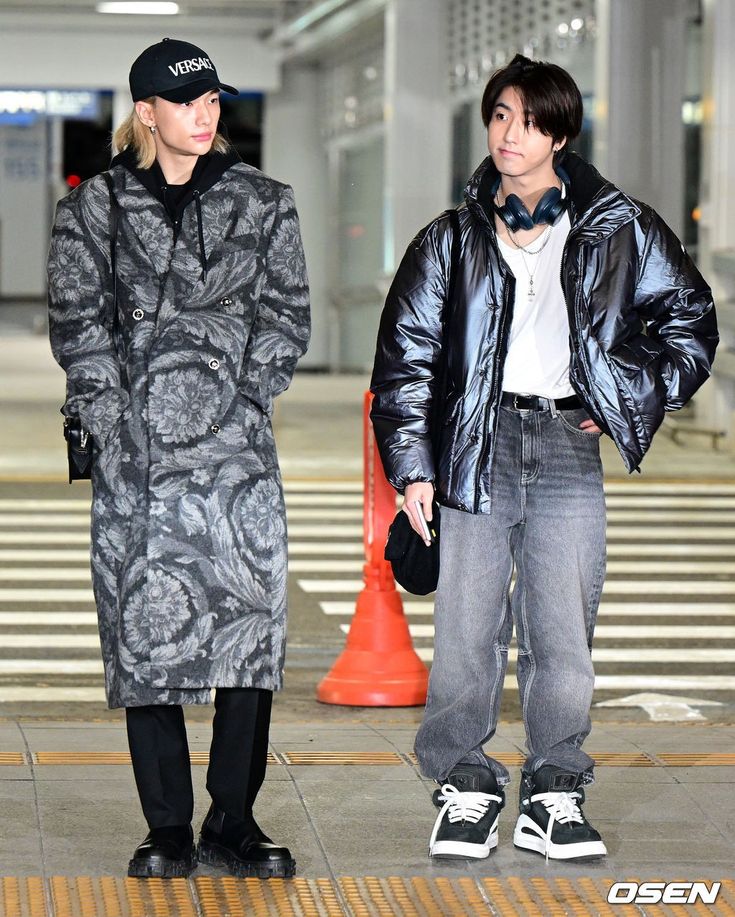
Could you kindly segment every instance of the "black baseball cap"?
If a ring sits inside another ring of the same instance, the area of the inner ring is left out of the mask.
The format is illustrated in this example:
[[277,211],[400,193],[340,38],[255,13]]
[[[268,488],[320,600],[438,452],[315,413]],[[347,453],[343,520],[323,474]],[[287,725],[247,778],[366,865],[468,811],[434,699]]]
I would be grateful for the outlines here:
[[130,90],[134,102],[154,96],[160,97],[168,101],[180,103],[191,101],[211,90],[220,89],[230,94],[238,95],[238,90],[220,81],[213,63],[205,51],[191,43],[169,38],[165,39],[145,49],[133,63],[129,75]]

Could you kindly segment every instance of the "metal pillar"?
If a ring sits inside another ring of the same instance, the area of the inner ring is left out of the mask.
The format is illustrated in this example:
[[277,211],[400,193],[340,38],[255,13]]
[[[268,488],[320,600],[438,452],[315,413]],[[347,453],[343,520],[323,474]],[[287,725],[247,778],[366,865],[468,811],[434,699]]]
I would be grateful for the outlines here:
[[735,39],[735,4],[730,0],[704,0],[703,47],[704,74],[701,197],[699,232],[700,265],[704,275],[713,286],[720,325],[721,342],[715,363],[713,378],[703,391],[703,398],[698,403],[706,412],[707,425],[727,431],[729,447],[735,452],[735,219],[732,212],[735,195],[735,57],[732,50]]
[[451,164],[451,111],[448,86],[446,38],[448,15],[445,0],[388,0],[385,12],[385,171],[384,207],[385,217],[385,272],[391,275],[418,229],[449,205]]
[[331,247],[328,242],[329,222],[328,163],[320,128],[317,67],[307,64],[285,63],[282,70],[282,84],[278,91],[267,94],[265,107],[263,160],[266,173],[293,186],[299,217],[309,276],[312,313],[312,332],[309,350],[299,366],[325,366],[328,362],[328,298],[329,254]]
[[655,208],[678,235],[683,234],[684,200],[683,196],[684,164],[683,130],[681,110],[685,87],[685,68],[687,0],[597,0],[596,97],[594,159],[602,174],[635,198],[640,198]]

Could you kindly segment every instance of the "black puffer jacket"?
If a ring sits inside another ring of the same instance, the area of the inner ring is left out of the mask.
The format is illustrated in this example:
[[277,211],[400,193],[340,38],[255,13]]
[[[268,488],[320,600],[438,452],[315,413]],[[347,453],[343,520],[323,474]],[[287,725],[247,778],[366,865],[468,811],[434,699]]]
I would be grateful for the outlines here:
[[[451,255],[451,224],[446,212],[421,231],[409,246],[391,286],[381,320],[371,388],[374,398],[371,416],[388,480],[401,492],[411,482],[434,481],[440,503],[474,513],[490,512],[489,479],[505,354],[513,307],[515,280],[499,253],[491,205],[491,186],[498,173],[490,157],[483,162],[466,187],[466,205],[460,208],[461,253],[453,304],[446,329],[443,324]],[[570,231],[562,258],[561,281],[570,318],[570,382],[596,424],[613,439],[629,471],[637,469],[666,413],[682,407],[708,377],[718,339],[712,293],[675,235],[651,208],[629,198],[577,155],[567,154],[561,164],[570,176]],[[446,365],[446,380],[439,381]]]

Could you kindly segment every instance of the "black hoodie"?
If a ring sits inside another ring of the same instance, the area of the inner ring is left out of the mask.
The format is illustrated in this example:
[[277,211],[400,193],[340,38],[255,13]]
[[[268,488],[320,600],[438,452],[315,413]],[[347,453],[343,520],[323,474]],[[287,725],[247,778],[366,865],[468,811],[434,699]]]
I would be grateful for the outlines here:
[[127,147],[113,158],[110,168],[120,165],[127,169],[164,207],[171,223],[175,242],[178,237],[185,209],[192,200],[195,202],[202,274],[202,279],[206,281],[207,269],[207,259],[204,242],[200,196],[216,184],[224,173],[233,165],[241,161],[240,155],[231,147],[224,153],[211,152],[198,157],[190,180],[183,185],[169,185],[156,159],[150,169],[143,169],[138,166],[135,152]]
[[241,161],[240,157],[233,147],[224,153],[209,153],[198,157],[190,180],[182,185],[172,185],[167,182],[157,159],[150,169],[142,169],[137,164],[137,157],[133,150],[127,148],[114,157],[110,166],[122,165],[137,178],[146,189],[164,206],[171,222],[175,240],[178,236],[184,211],[194,198],[210,189],[232,165]]

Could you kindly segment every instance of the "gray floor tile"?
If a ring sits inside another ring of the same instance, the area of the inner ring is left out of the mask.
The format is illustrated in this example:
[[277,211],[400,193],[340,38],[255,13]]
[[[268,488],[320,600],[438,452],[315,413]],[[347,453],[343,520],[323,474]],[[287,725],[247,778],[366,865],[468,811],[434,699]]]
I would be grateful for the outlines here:
[[30,765],[0,765],[0,782],[7,781],[28,780],[32,780],[32,771]]
[[31,781],[4,781],[0,786],[0,810],[2,814],[2,829],[0,833],[0,868],[3,875],[14,875],[21,876],[42,874],[41,834],[38,827],[35,800],[34,788]]
[[666,772],[671,773],[677,782],[688,784],[717,785],[735,785],[735,766],[695,766],[691,767],[677,767],[665,768]]
[[26,747],[25,742],[21,731],[15,723],[0,723],[0,751],[5,752],[26,752]]
[[658,766],[624,767],[606,765],[597,768],[595,772],[596,781],[589,790],[588,798],[592,799],[599,788],[600,784],[604,781],[605,785],[637,783],[644,784],[652,783],[657,784],[674,784],[678,782],[675,770]]
[[589,801],[585,806],[585,812],[593,823],[598,819],[609,819],[625,823],[641,823],[647,821],[654,825],[664,826],[671,823],[688,821],[692,824],[697,824],[701,819],[702,813],[686,788],[679,784],[648,783],[644,784],[628,784],[623,792],[608,792],[608,786],[601,779],[590,792]]
[[[314,781],[301,788],[305,804],[322,842],[332,869],[338,875],[413,875],[427,867],[428,841],[436,812],[418,781],[412,785],[401,782],[389,784],[352,778],[347,785],[332,781]],[[360,809],[359,830],[356,830],[356,799]]]
[[340,767],[332,765],[310,765],[306,766],[290,765],[289,770],[300,787],[310,786],[314,783],[323,783],[334,786],[336,781],[344,782],[348,786],[352,784],[379,786],[399,784],[421,784],[421,779],[416,770],[408,766],[399,764],[387,766],[375,765],[370,766],[352,765],[348,767]]
[[719,865],[719,873],[725,867],[732,877],[735,858],[735,848],[724,840],[712,837],[698,838],[696,844],[691,844],[691,827],[688,834],[680,834],[675,838],[657,836],[653,838],[634,836],[627,836],[616,843],[616,839],[606,835],[605,841],[610,853],[610,858],[617,868],[633,875],[649,876],[641,867],[641,863],[658,864],[676,872],[680,875],[686,875],[695,878],[698,874],[700,867]]

